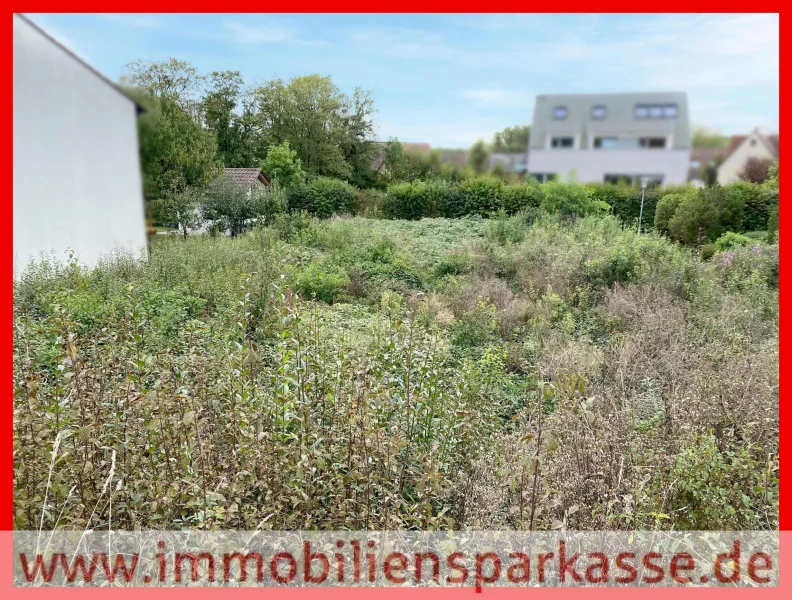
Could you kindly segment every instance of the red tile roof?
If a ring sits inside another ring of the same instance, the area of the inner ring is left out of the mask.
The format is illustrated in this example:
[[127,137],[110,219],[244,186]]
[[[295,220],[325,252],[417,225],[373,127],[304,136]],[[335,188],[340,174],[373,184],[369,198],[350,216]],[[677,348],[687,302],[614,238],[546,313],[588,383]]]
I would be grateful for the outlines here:
[[231,179],[235,184],[242,185],[246,187],[250,187],[254,185],[257,179],[266,185],[270,185],[270,180],[260,169],[254,168],[225,168],[223,175]]

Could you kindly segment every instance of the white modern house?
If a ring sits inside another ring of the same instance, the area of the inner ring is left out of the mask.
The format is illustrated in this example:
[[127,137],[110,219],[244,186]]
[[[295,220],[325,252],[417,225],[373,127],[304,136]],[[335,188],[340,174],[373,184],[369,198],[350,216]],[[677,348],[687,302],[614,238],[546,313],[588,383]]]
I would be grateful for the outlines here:
[[147,245],[137,127],[138,105],[116,85],[96,71],[25,17],[15,13],[13,27],[13,237],[15,278],[31,261],[38,261],[43,255],[65,261],[70,250],[81,263],[90,265],[117,250],[143,255]]
[[689,176],[691,141],[687,96],[684,92],[635,93],[571,94],[541,95],[536,98],[528,151],[528,173],[542,181],[553,179],[597,182],[622,180],[635,181],[644,178],[664,184],[684,183]]

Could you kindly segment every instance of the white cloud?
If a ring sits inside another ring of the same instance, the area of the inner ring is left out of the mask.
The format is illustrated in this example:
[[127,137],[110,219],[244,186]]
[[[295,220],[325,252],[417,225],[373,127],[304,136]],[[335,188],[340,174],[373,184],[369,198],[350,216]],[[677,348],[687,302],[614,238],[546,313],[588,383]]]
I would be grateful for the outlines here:
[[252,27],[234,22],[226,23],[225,28],[234,38],[237,42],[249,44],[288,43],[311,46],[318,46],[327,45],[327,42],[320,40],[306,40],[299,38],[293,30],[279,26],[267,27]]

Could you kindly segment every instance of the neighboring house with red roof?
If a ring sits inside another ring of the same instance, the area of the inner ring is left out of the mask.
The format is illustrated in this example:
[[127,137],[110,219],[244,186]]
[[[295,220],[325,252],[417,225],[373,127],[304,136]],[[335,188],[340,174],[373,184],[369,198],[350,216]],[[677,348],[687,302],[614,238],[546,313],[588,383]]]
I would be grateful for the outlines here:
[[228,178],[235,184],[243,186],[247,189],[251,189],[255,186],[264,187],[269,187],[271,183],[270,179],[264,172],[257,168],[225,168],[222,177]]
[[732,136],[729,146],[726,151],[724,159],[718,169],[718,183],[727,184],[739,180],[738,175],[750,159],[778,159],[778,135],[763,135],[756,129],[748,135],[740,135]]

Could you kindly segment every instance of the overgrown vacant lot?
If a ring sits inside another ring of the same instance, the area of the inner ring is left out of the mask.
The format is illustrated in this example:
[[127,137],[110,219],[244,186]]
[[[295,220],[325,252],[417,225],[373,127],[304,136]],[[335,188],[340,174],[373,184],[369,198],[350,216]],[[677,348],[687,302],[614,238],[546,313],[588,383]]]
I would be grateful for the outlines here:
[[282,214],[273,225],[234,239],[157,237],[148,263],[119,257],[95,269],[42,265],[28,271],[15,285],[15,524],[17,528],[237,528],[241,529],[582,528],[768,529],[777,527],[778,247],[760,244],[715,254],[708,262],[655,234],[636,235],[608,217],[530,222],[523,218],[392,221],[357,219],[318,220]]

